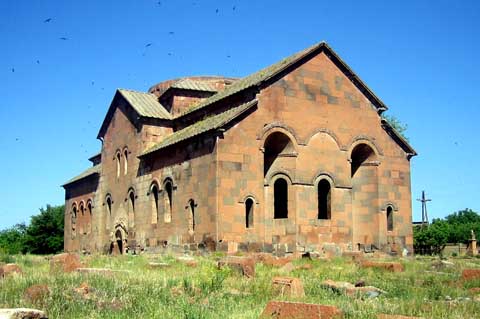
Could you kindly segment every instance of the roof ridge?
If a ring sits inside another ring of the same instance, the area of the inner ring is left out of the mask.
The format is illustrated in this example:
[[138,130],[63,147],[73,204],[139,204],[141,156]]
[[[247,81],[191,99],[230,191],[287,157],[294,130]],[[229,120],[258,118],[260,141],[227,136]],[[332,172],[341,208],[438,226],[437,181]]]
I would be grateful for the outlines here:
[[141,153],[138,157],[141,157],[159,150],[166,147],[188,139],[211,130],[216,129],[226,124],[258,103],[257,98],[235,107],[230,108],[220,113],[214,114],[196,122],[166,136],[160,142]]
[[79,174],[72,178],[62,185],[60,186],[64,187],[77,181],[81,180],[94,174],[96,174],[100,173],[100,168],[101,170],[102,163],[100,163],[90,167]]
[[210,105],[236,93],[240,92],[265,81],[272,77],[310,53],[319,48],[327,44],[323,41],[322,41],[284,58],[279,61],[260,70],[246,76],[233,83],[229,86],[208,98],[191,107],[175,117],[178,118],[184,116],[202,108]]
[[149,92],[139,91],[131,89],[121,88],[117,88],[118,91],[126,91],[140,94],[153,95],[155,96],[155,94]]

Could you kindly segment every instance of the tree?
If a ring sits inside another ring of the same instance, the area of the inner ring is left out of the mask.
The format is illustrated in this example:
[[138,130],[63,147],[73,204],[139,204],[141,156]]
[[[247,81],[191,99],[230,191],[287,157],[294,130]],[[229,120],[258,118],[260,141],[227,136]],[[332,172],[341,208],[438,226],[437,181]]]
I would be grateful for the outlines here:
[[443,249],[448,242],[449,235],[451,226],[446,222],[442,220],[435,220],[432,224],[427,227],[423,227],[419,226],[414,227],[414,247],[416,251],[428,251],[434,254],[439,254]]
[[27,228],[25,242],[26,247],[28,252],[36,254],[49,254],[58,252],[63,249],[64,223],[64,205],[56,206],[47,205],[45,209],[40,207],[40,215],[32,216],[30,225]]
[[439,254],[447,243],[461,243],[468,244],[471,237],[471,230],[480,236],[480,215],[472,210],[467,208],[449,215],[442,219],[434,219],[429,227],[414,227],[414,249],[419,252],[426,251]]
[[3,253],[10,254],[17,254],[26,252],[25,246],[25,242],[26,226],[23,222],[22,224],[18,224],[10,228],[0,231],[0,249]]
[[406,137],[405,133],[408,127],[408,125],[406,124],[404,124],[394,116],[392,115],[382,114],[382,118],[388,122],[400,135],[408,141],[408,137]]

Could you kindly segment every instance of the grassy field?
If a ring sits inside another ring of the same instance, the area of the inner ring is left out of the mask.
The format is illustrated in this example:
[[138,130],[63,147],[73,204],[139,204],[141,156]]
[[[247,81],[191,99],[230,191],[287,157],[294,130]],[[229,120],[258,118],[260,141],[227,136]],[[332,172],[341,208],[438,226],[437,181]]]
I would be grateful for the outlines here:
[[[480,318],[480,297],[469,292],[469,288],[480,287],[480,280],[465,282],[460,279],[462,268],[480,268],[480,259],[450,259],[456,266],[433,271],[431,265],[435,258],[419,258],[399,261],[407,268],[405,272],[397,273],[358,267],[349,260],[340,258],[329,260],[295,260],[294,265],[309,263],[314,267],[310,269],[301,269],[286,273],[278,268],[257,264],[255,278],[247,279],[227,268],[217,270],[216,263],[217,257],[196,257],[198,267],[191,267],[170,256],[121,256],[117,257],[97,256],[82,257],[82,262],[89,267],[102,267],[126,271],[108,275],[70,273],[50,274],[49,263],[45,256],[3,256],[4,261],[15,262],[21,266],[24,272],[23,276],[10,276],[0,281],[0,308],[17,307],[31,307],[45,310],[50,318],[252,318],[258,318],[268,301],[274,299],[333,305],[343,310],[346,318],[375,318],[378,313],[420,316],[427,318]],[[353,282],[363,279],[366,284],[380,288],[388,293],[375,298],[349,297],[324,288],[320,285],[325,279]],[[275,295],[271,283],[273,276],[293,276],[303,279],[306,297],[299,299]],[[24,293],[27,288],[35,284],[49,285],[50,295],[33,303],[25,299]],[[84,282],[91,288],[86,298],[74,290]],[[161,262],[170,264],[165,268],[151,269],[148,262]]]

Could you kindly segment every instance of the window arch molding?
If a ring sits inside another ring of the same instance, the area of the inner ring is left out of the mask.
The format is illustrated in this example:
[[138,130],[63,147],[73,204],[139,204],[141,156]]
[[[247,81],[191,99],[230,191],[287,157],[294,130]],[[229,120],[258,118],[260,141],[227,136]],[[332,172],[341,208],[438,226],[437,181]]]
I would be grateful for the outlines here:
[[312,183],[316,188],[318,187],[318,183],[323,179],[327,180],[330,184],[332,188],[336,187],[335,179],[332,174],[322,171],[315,176],[312,182]]
[[381,207],[381,211],[385,211],[386,213],[386,209],[387,211],[388,207],[390,207],[394,210],[392,211],[398,211],[399,209],[397,204],[393,202],[389,201],[384,203],[383,204]]
[[241,198],[239,198],[241,199],[237,202],[243,204],[247,201],[245,200],[252,199],[254,203],[254,204],[258,205],[259,203],[259,201],[258,201],[256,196],[250,193],[248,193],[248,194]]
[[298,136],[294,129],[282,123],[281,123],[275,122],[277,123],[271,123],[265,126],[260,133],[257,134],[257,140],[261,141],[262,148],[264,146],[266,141],[271,134],[278,132],[282,133],[289,137],[293,144],[295,148],[295,150],[298,154],[298,145],[300,145],[299,140],[297,137]]
[[377,160],[378,160],[379,156],[383,156],[383,153],[378,146],[373,140],[372,138],[365,136],[358,136],[353,139],[348,145],[349,145],[347,149],[348,157],[348,161],[351,162],[352,160],[352,153],[356,147],[362,144],[365,144],[370,147],[373,151]]
[[282,176],[286,178],[290,186],[291,185],[294,183],[294,182],[290,175],[294,175],[289,171],[284,169],[280,170],[276,170],[266,175],[268,176],[265,177],[264,186],[274,185],[273,184],[276,179]]
[[76,215],[78,212],[78,207],[77,202],[73,202],[71,206],[70,212],[70,216],[71,215],[75,214],[75,218],[76,216]]
[[158,181],[157,179],[153,179],[152,182],[151,182],[146,195],[149,196],[150,196],[154,187],[156,187],[159,192],[161,191],[160,185],[161,185]]
[[86,205],[87,209],[89,207],[93,209],[94,205],[93,207],[93,201],[90,197],[88,200],[87,198]]
[[86,208],[84,200],[81,200],[78,207],[80,208],[78,209],[83,217],[85,214],[85,206]]
[[130,197],[131,193],[133,193],[135,199],[139,198],[138,197],[138,195],[136,195],[136,192],[134,187],[132,186],[130,187],[129,187],[127,192],[126,195],[127,195],[125,199],[126,202]]

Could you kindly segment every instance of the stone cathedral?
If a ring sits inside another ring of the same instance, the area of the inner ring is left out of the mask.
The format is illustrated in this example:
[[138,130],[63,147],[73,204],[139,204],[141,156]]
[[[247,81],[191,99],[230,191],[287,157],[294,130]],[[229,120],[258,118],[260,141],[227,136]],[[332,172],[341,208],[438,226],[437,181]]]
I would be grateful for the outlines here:
[[166,247],[194,250],[201,248],[222,251],[258,251],[284,253],[335,251],[381,250],[387,252],[399,252],[405,248],[412,252],[410,160],[416,153],[406,140],[380,115],[388,108],[324,41],[243,78],[195,76],[164,81],[151,87],[147,93],[121,89],[116,91],[97,136],[102,143],[101,152],[90,158],[92,166],[63,185],[65,192],[65,251],[79,251],[121,254],[160,250]]

